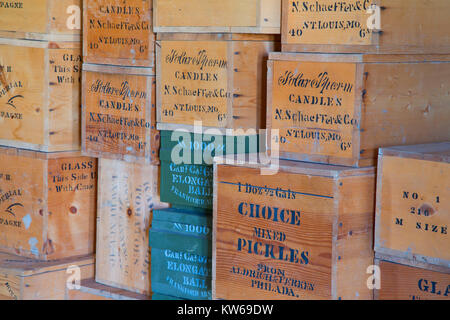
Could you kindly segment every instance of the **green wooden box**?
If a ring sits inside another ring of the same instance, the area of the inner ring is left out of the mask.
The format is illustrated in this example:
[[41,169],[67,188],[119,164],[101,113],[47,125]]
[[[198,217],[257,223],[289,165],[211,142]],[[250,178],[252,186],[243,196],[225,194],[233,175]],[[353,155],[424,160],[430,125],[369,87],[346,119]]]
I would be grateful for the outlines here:
[[151,278],[152,292],[186,299],[199,300],[210,300],[212,280],[211,274],[212,262],[212,218],[211,211],[172,208],[161,210],[154,210],[152,225],[150,232],[151,262]]
[[161,131],[161,148],[160,152],[161,168],[161,176],[160,197],[162,202],[170,203],[175,206],[207,209],[212,210],[213,188],[213,170],[212,161],[214,156],[230,154],[256,153],[265,148],[258,143],[264,143],[265,139],[258,135],[248,136],[216,137],[209,135],[168,131]]

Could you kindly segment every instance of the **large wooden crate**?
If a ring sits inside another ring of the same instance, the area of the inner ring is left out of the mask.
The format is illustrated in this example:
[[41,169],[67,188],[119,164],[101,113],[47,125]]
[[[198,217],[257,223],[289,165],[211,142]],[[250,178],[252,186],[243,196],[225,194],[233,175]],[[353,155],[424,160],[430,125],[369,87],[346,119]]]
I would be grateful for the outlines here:
[[79,152],[75,153],[51,153],[51,154],[0,147],[0,251],[41,260],[53,260],[82,255],[93,254],[95,247],[95,230],[97,179],[97,159],[81,156]]
[[24,0],[20,1],[2,1],[0,4],[0,36],[9,38],[42,40],[65,41],[80,41],[81,37],[81,0]]
[[266,86],[265,82],[267,73],[266,63],[269,52],[278,50],[279,43],[276,36],[270,35],[214,34],[158,34],[157,49],[157,84],[157,118],[159,130],[172,130],[183,128],[193,131],[194,121],[201,121],[203,127],[226,128],[237,129],[264,128],[265,122],[266,98]]
[[[364,1],[356,0],[344,1],[328,0],[306,1],[294,1],[282,0],[283,4],[282,15],[282,50],[288,52],[369,53],[396,53],[433,54],[450,52],[450,38],[447,31],[450,26],[448,16],[450,12],[450,3],[446,0],[433,0],[429,1],[417,0],[390,0]],[[371,5],[377,5],[379,9],[370,12]]]
[[89,63],[114,65],[150,67],[154,66],[155,38],[152,29],[152,0],[84,0],[83,10],[84,10],[83,54],[84,62]]
[[154,69],[148,68],[134,68],[83,64],[82,122],[82,149],[84,154],[97,157],[155,164],[159,163],[159,134],[156,128],[155,83]]
[[380,287],[374,290],[374,296],[375,300],[450,300],[450,268],[426,264],[417,265],[413,260],[399,258],[387,255],[382,255],[375,253],[375,265],[379,267],[377,275]]
[[12,255],[0,253],[0,300],[64,300],[65,296],[65,291],[68,283],[75,285],[77,280],[81,280],[94,277],[94,256],[87,256],[58,260],[50,262],[42,262]]
[[207,33],[216,32],[278,34],[280,33],[281,13],[281,0],[229,0],[225,1],[217,0],[193,0],[189,1],[179,0],[154,0],[154,28],[155,32],[176,32]]
[[54,42],[7,39],[1,38],[0,43],[0,145],[3,145],[47,152],[80,150],[80,131],[79,127],[80,105],[81,51],[79,42]]
[[161,210],[155,210],[150,231],[151,263],[151,280],[152,292],[192,300],[211,300],[211,289],[212,245],[211,241],[212,231],[212,219],[210,211],[204,211],[173,208]]
[[375,55],[271,53],[269,63],[267,129],[279,129],[279,137],[273,133],[267,144],[279,142],[280,157],[285,159],[307,161],[353,166],[362,166],[375,165],[378,148],[398,145],[419,144],[450,140],[450,131],[448,127],[450,120],[450,96],[447,94],[450,88],[450,55]]
[[450,206],[447,200],[450,196],[450,142],[432,144],[385,148],[379,150],[378,172],[375,241],[375,252],[450,268],[450,240],[449,236]]
[[149,296],[136,293],[117,288],[112,287],[103,285],[98,283],[92,278],[81,281],[79,288],[74,287],[70,288],[66,288],[65,300],[129,300],[150,300]]
[[96,281],[102,284],[135,292],[150,295],[150,251],[148,239],[149,229],[151,224],[152,210],[160,208],[164,208],[169,205],[160,202],[158,189],[159,183],[159,176],[158,167],[150,165],[143,165],[115,160],[100,159],[99,162],[97,234],[96,269]]
[[367,268],[374,263],[372,246],[375,184],[375,167],[355,168],[286,161],[280,161],[278,174],[272,175],[261,175],[261,165],[231,165],[215,164],[214,171],[213,250],[213,299],[222,299],[372,299],[372,292],[367,286]]

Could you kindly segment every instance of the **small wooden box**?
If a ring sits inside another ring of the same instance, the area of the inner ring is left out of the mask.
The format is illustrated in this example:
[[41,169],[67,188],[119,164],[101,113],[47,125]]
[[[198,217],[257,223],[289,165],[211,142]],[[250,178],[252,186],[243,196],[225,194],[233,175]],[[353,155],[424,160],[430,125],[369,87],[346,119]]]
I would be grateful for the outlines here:
[[404,259],[383,255],[376,253],[375,258],[375,265],[379,267],[379,289],[374,289],[374,296],[375,300],[450,300],[450,268],[445,268],[426,264],[418,266],[411,260]]
[[279,40],[273,35],[223,34],[158,34],[157,49],[157,83],[157,118],[159,130],[173,130],[181,128],[193,131],[194,121],[201,121],[204,127],[240,129],[252,129],[264,128],[265,122],[266,98],[266,81],[267,69],[266,64],[268,53],[279,49]]
[[136,164],[116,160],[100,159],[99,162],[97,234],[96,281],[102,284],[143,294],[150,295],[150,252],[148,238],[149,229],[151,224],[152,210],[160,208],[164,208],[169,205],[160,202],[158,189],[159,183],[158,166]]
[[97,189],[97,160],[93,158],[83,157],[78,153],[53,153],[49,154],[10,148],[0,147],[0,251],[41,260],[55,260],[75,256],[94,254],[95,244],[96,197]]
[[9,38],[58,41],[80,41],[82,13],[81,8],[82,0],[23,0],[21,1],[2,1],[0,4],[0,36]]
[[195,208],[212,209],[213,185],[213,168],[211,165],[193,164],[176,164],[161,158],[161,200],[176,206]]
[[211,300],[211,289],[212,245],[211,241],[212,229],[212,219],[210,211],[203,211],[171,208],[162,210],[155,210],[150,231],[151,263],[151,280],[152,292],[192,300]]
[[84,154],[97,157],[153,164],[159,163],[159,134],[156,129],[155,80],[154,69],[148,68],[136,68],[83,64],[82,120],[82,149]]
[[450,197],[450,142],[432,144],[383,148],[379,150],[375,240],[375,252],[446,267],[450,269],[450,239],[449,235],[450,211],[450,205],[448,201]]
[[273,147],[271,142],[279,143],[280,157],[285,159],[318,162],[357,167],[375,165],[378,148],[399,145],[430,143],[450,140],[450,131],[448,127],[450,120],[450,95],[447,94],[450,89],[450,55],[376,55],[271,53],[269,59],[267,129],[279,129],[279,136],[273,135],[268,139],[269,149]]
[[84,13],[83,52],[84,62],[88,63],[99,64],[131,66],[140,67],[154,67],[155,36],[152,30],[152,0],[84,0]]
[[77,278],[81,280],[94,277],[94,256],[85,256],[48,262],[37,261],[3,253],[0,253],[0,300],[64,300],[65,296],[65,292],[68,283],[75,285]]
[[103,285],[98,283],[92,278],[81,281],[79,288],[71,288],[73,289],[66,288],[65,300],[83,300],[81,301],[90,300],[150,300],[150,296],[139,294],[121,289],[111,287]]
[[273,175],[261,175],[261,164],[232,165],[214,164],[213,254],[213,298],[231,300],[262,299],[372,299],[372,291],[367,286],[366,268],[373,264],[373,220],[375,200],[375,167],[354,168],[288,161],[280,161],[278,173]]
[[[283,4],[282,15],[282,50],[286,52],[360,53],[395,54],[434,54],[450,52],[450,38],[447,31],[450,26],[448,17],[450,10],[450,3],[446,0],[434,0],[430,1],[416,0],[380,0],[372,1],[351,0],[342,2],[333,0],[301,1],[294,1],[282,0]],[[371,5],[377,5],[377,9],[371,10]]]
[[225,1],[217,0],[154,0],[154,19],[155,23],[154,28],[154,32],[178,32],[201,33],[223,32],[226,33],[249,33],[280,34],[281,12],[281,0],[229,0]]
[[161,149],[160,153],[161,165],[161,201],[170,203],[176,206],[193,208],[212,209],[213,191],[213,169],[212,165],[214,156],[228,154],[240,154],[252,152],[258,152],[260,149],[259,142],[260,136],[229,136],[198,134],[168,131],[160,131],[161,135]]
[[47,152],[80,150],[80,131],[79,127],[80,107],[81,54],[80,43],[74,42],[53,42],[6,39],[0,39],[0,145],[9,146]]

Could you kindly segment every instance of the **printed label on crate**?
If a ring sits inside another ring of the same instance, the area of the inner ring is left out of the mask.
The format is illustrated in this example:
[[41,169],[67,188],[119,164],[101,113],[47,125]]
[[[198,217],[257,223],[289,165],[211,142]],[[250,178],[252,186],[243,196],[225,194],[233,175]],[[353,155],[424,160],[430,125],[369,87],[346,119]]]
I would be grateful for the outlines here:
[[161,201],[164,202],[192,207],[197,207],[201,208],[212,209],[213,187],[213,167],[209,165],[176,164],[171,162],[163,161],[161,163]]
[[[134,286],[136,280],[143,282],[141,279],[148,276],[149,269],[148,230],[150,213],[159,199],[155,199],[155,181],[147,181],[153,177],[155,173],[150,173],[153,169],[143,172],[138,181],[133,181],[134,175],[118,170],[111,172],[108,177],[102,177],[102,181],[105,181],[102,198],[105,200],[100,210],[101,218],[102,249],[99,253],[104,264],[102,279],[112,278],[117,283],[125,281],[128,286]],[[138,287],[147,285],[142,283]]]
[[78,88],[81,83],[81,73],[82,57],[79,49],[58,49],[54,50],[50,50],[49,63],[50,64],[49,81],[51,87],[65,88],[69,88],[75,86]]
[[44,144],[43,125],[44,110],[45,88],[45,71],[43,67],[45,56],[45,49],[15,46],[9,45],[0,45],[0,57],[3,59],[0,62],[0,140],[12,140],[37,144]]
[[119,155],[129,155],[143,157],[148,146],[148,139],[152,126],[150,122],[151,96],[151,85],[154,77],[90,72],[85,72],[85,82],[84,86],[85,94],[84,102],[85,112],[85,139],[86,151],[101,152]]
[[173,296],[196,300],[209,300],[212,298],[211,291],[212,281],[211,283],[212,266],[212,262],[210,257],[195,254],[188,252],[184,252],[167,249],[158,249],[152,248],[152,261],[151,265],[152,271],[152,291]]
[[442,273],[424,269],[407,266],[396,263],[392,263],[385,261],[380,261],[379,266],[381,270],[380,279],[381,279],[380,288],[378,291],[378,298],[381,300],[450,300],[450,274]]
[[161,55],[160,59],[161,69],[161,84],[159,93],[161,98],[161,122],[181,124],[194,125],[194,121],[202,121],[203,126],[225,127],[227,118],[227,102],[233,96],[228,84],[228,73],[231,67],[228,57],[228,46],[226,41],[161,41]]
[[372,44],[372,34],[378,18],[379,11],[371,8],[373,0],[351,0],[347,1],[329,0],[315,0],[313,1],[289,1],[285,3],[288,5],[287,12],[287,26],[284,30],[285,34],[286,44],[312,44],[335,45],[368,45]]
[[[0,19],[0,30],[12,31],[31,32],[45,33],[46,31],[47,20],[48,0],[36,0],[32,1],[0,1],[0,15],[3,19]],[[34,23],[30,23],[31,20]]]
[[87,39],[86,42],[87,62],[91,59],[100,60],[104,58],[133,60],[133,65],[147,65],[152,62],[138,62],[142,60],[149,60],[154,51],[151,39],[151,11],[149,7],[152,1],[132,0],[126,0],[119,3],[110,1],[109,4],[104,1],[95,0],[87,2],[87,15],[85,25],[87,27],[86,34]]
[[[326,211],[333,210],[332,184],[326,185],[321,177],[310,177],[280,173],[275,177],[265,178],[264,183],[248,180],[248,169],[233,167],[234,172],[230,176],[230,170],[218,170],[218,189],[219,197],[216,220],[217,227],[216,244],[216,288],[219,299],[226,290],[223,286],[232,286],[238,290],[229,297],[243,299],[242,290],[256,298],[294,299],[307,298],[330,298],[331,291],[332,214]],[[299,187],[314,184],[321,187]]]
[[316,155],[337,156],[347,158],[351,158],[353,154],[353,131],[360,126],[359,119],[355,118],[355,91],[356,65],[347,63],[329,63],[278,61],[274,61],[272,95],[272,129],[279,129],[279,137],[280,151]]
[[450,209],[448,201],[450,197],[450,190],[446,182],[450,181],[450,167],[448,163],[437,162],[388,156],[383,156],[381,188],[381,211],[379,215],[379,237],[377,241],[381,247],[425,256],[450,261],[450,253],[447,249],[450,244],[449,228],[450,216]]

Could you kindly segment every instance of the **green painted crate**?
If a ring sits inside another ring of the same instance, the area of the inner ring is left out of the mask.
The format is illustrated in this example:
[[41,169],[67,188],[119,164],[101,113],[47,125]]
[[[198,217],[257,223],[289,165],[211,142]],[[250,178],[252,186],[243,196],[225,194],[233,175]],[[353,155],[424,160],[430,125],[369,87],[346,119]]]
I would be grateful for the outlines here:
[[156,293],[152,294],[152,300],[184,300],[184,299],[177,297],[170,296]]
[[[161,148],[160,152],[161,168],[161,184],[160,193],[161,201],[169,203],[173,205],[183,207],[200,208],[212,210],[213,188],[213,173],[212,158],[217,155],[249,153],[255,153],[264,148],[258,145],[264,142],[264,138],[257,136],[247,136],[233,137],[228,141],[233,141],[232,146],[227,148],[227,141],[215,141],[211,142],[213,136],[189,133],[186,141],[182,138],[172,142],[172,131],[161,131]],[[173,154],[179,158],[174,160]],[[183,162],[179,164],[175,163],[179,160]]]
[[210,211],[171,208],[162,210],[154,210],[152,225],[150,232],[151,262],[151,279],[152,291],[156,293],[194,300],[211,300],[212,242],[212,217]]

